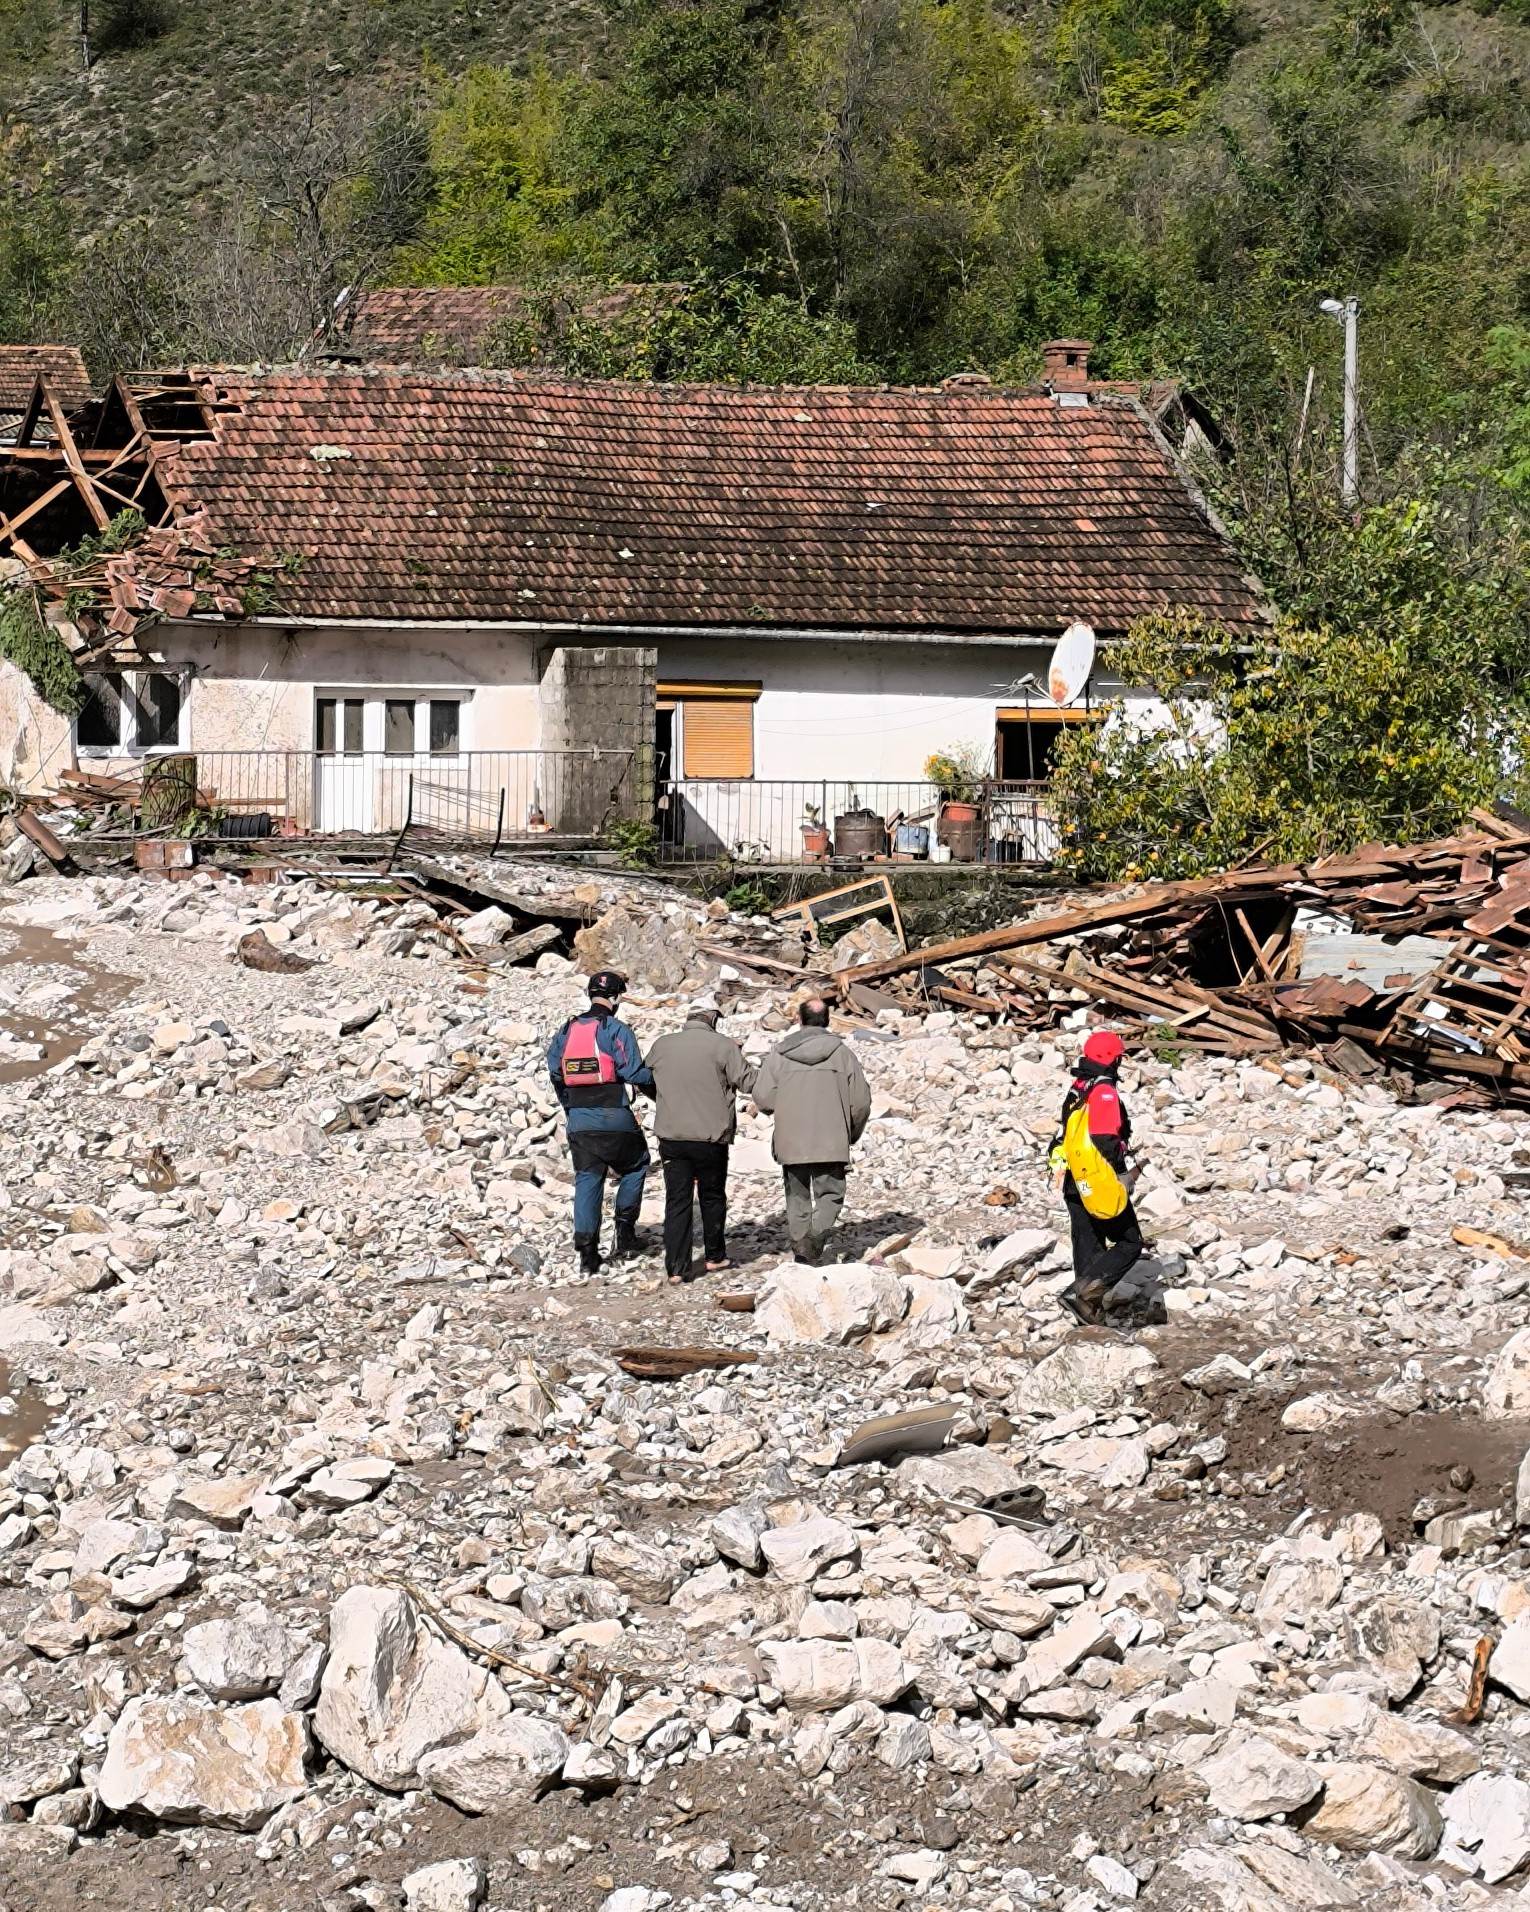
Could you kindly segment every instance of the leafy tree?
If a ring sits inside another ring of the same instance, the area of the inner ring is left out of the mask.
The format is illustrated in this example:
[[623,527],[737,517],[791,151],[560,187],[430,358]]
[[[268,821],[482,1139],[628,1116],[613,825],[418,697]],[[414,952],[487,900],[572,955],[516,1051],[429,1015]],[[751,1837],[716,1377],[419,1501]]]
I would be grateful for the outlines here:
[[815,317],[788,294],[764,294],[745,283],[705,281],[692,288],[660,287],[618,303],[600,300],[592,286],[578,282],[530,294],[522,309],[498,326],[484,349],[486,363],[501,365],[547,365],[576,376],[774,384],[875,382],[875,370],[858,357],[852,328],[843,319]]
[[581,248],[573,217],[575,187],[570,143],[572,122],[584,93],[580,80],[556,77],[540,62],[524,77],[499,67],[473,66],[459,80],[443,85],[430,127],[429,156],[434,188],[417,245],[403,252],[403,277],[424,283],[495,284],[534,278],[579,263]]
[[1176,615],[1143,620],[1111,655],[1111,669],[1123,682],[1155,692],[1168,714],[1162,726],[1144,726],[1124,703],[1102,730],[1079,730],[1058,746],[1058,785],[1073,837],[1073,854],[1092,873],[1181,875],[1225,866],[1258,849],[1277,858],[1304,859],[1374,839],[1409,840],[1444,833],[1520,775],[1530,731],[1530,593],[1514,570],[1467,575],[1452,549],[1446,505],[1410,499],[1367,512],[1321,562],[1291,572],[1293,610],[1250,646]]
[[1232,51],[1232,9],[1227,0],[1066,0],[1056,29],[1059,66],[1098,117],[1138,132],[1163,138],[1184,132],[1194,121],[1202,97]]

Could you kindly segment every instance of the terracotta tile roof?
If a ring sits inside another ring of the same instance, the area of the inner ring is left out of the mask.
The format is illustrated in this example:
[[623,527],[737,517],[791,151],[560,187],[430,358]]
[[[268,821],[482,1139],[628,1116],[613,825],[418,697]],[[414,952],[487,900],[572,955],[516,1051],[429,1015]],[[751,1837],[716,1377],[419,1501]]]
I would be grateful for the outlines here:
[[[473,287],[375,288],[355,300],[341,322],[341,352],[380,365],[474,365],[494,326],[515,315],[524,303],[524,291],[514,286]],[[674,299],[684,293],[681,285],[662,284],[615,288],[577,302],[581,317],[607,319],[619,316],[638,296]]]
[[92,396],[92,386],[78,348],[62,345],[22,345],[0,344],[0,414],[16,415],[24,412],[30,400],[38,372],[45,372],[66,411],[82,404]]
[[965,384],[938,390],[762,389],[563,381],[516,375],[296,371],[207,374],[213,397],[233,405],[217,415],[215,438],[161,449],[160,475],[173,502],[205,506],[216,538],[242,551],[304,553],[305,563],[283,606],[295,615],[701,627],[740,625],[856,630],[1055,633],[1076,616],[1115,632],[1146,610],[1185,605],[1238,627],[1261,617],[1258,595],[1231,549],[1202,514],[1140,406],[1120,398],[1063,408],[1044,395]]

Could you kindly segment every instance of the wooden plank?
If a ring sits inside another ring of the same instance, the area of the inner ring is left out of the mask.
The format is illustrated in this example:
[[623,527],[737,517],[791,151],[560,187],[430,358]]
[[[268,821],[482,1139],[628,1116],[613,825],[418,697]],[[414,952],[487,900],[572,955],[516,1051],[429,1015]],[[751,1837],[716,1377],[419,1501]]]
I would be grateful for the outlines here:
[[1265,954],[1264,947],[1256,936],[1243,909],[1235,906],[1232,913],[1252,951],[1255,965],[1266,981],[1273,983],[1277,979]]
[[870,982],[939,964],[1052,941],[1090,929],[1132,921],[1171,909],[1178,903],[1196,898],[1199,892],[1188,885],[1179,885],[1111,902],[1078,908],[1061,914],[1010,924],[998,929],[927,946],[859,968],[857,980]]
[[66,463],[74,476],[75,485],[99,530],[106,530],[112,519],[97,495],[63,412],[52,392],[45,389],[44,398]]
[[932,990],[931,994],[938,1000],[951,1006],[974,1012],[999,1016],[1003,1014],[1006,1006],[1003,1002],[948,985],[941,985]]
[[18,528],[44,509],[58,497],[72,488],[73,479],[63,479],[56,483],[24,509],[10,518],[0,513],[0,533],[13,538]]

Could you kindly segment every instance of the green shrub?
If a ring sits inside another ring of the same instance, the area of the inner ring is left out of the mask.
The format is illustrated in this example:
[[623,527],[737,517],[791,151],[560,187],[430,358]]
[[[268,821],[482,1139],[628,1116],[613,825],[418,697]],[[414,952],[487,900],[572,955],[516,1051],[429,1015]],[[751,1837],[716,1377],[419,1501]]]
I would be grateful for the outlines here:
[[171,23],[171,12],[166,0],[94,0],[89,13],[90,41],[94,53],[113,53],[133,50],[152,43],[167,31]]

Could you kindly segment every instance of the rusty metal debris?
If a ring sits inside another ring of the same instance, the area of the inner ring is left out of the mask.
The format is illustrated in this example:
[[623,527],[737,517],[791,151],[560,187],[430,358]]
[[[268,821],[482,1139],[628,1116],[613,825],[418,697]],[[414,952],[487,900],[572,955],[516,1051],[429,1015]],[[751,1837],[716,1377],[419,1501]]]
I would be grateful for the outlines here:
[[1530,822],[1477,810],[1470,830],[1454,837],[1412,846],[1373,845],[1305,865],[1249,864],[1213,878],[1152,886],[863,965],[840,984],[840,1000],[850,1012],[947,1007],[1033,1027],[1050,1027],[1084,1003],[1096,1005],[1139,1045],[1269,1058],[1295,1043],[1318,1048],[1334,1071],[1363,1077],[1396,1074],[1468,1080],[1455,1097],[1530,1102]]

